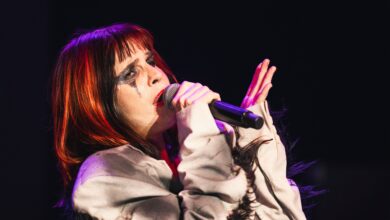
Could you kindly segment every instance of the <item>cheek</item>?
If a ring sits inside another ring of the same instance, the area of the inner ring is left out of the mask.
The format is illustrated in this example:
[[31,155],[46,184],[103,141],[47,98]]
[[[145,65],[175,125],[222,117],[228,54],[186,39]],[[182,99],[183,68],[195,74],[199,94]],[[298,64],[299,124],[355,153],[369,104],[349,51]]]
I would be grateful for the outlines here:
[[173,82],[169,82],[169,78],[168,77],[165,73],[164,71],[157,67],[155,68],[160,72],[162,76],[162,80],[163,84],[169,85],[171,83],[175,83]]
[[137,115],[140,111],[140,106],[143,106],[142,100],[139,96],[135,91],[130,91],[129,89],[123,88],[118,88],[116,94],[116,104],[119,111],[122,116],[128,117],[133,115]]
[[168,77],[166,77],[168,76],[164,74],[163,80],[166,85],[170,85],[168,84],[173,83],[175,82],[170,82]]

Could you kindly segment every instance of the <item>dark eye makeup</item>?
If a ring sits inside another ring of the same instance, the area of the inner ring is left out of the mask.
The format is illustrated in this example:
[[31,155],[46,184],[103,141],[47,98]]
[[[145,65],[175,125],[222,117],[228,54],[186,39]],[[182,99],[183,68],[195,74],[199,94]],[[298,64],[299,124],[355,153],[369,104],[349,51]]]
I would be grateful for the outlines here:
[[153,55],[150,55],[147,60],[147,63],[152,66],[155,67],[156,65],[156,63]]
[[[117,80],[118,84],[122,84],[124,83],[128,84],[133,87],[136,87],[136,79],[140,71],[140,67],[136,64],[138,62],[136,61],[133,62],[127,66],[117,78]],[[151,54],[149,53],[148,57],[146,60],[146,62],[150,65],[154,67],[156,66],[156,63],[153,54]]]
[[126,83],[132,85],[135,81],[135,80],[137,73],[137,69],[133,62],[132,64],[131,64],[125,68],[125,69],[117,78],[117,82],[120,84]]

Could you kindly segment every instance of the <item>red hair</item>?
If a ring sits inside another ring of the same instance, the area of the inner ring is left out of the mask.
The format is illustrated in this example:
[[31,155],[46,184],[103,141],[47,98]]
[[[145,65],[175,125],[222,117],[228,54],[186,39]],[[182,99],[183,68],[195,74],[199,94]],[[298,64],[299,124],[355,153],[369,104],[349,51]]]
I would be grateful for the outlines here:
[[156,65],[164,71],[172,81],[177,81],[163,60],[155,50],[153,46],[153,36],[142,27],[131,24],[116,24],[111,26],[102,28],[77,36],[66,45],[60,54],[54,72],[52,82],[52,108],[54,128],[54,144],[64,182],[65,187],[74,180],[78,167],[87,156],[99,150],[118,146],[129,143],[139,148],[149,155],[156,156],[156,151],[151,144],[142,139],[134,132],[120,121],[120,116],[115,109],[115,78],[114,68],[116,57],[121,61],[131,54],[135,45],[148,49],[154,54]]

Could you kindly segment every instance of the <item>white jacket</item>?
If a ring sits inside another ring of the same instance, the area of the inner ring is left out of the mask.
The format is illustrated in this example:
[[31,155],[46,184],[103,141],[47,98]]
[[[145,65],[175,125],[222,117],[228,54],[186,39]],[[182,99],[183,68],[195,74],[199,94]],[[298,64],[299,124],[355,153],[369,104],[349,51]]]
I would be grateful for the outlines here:
[[[180,180],[183,185],[183,190],[176,194],[169,191],[172,176],[172,172],[164,160],[157,160],[129,145],[125,145],[95,153],[87,158],[81,166],[74,186],[72,198],[74,209],[79,212],[86,213],[98,219],[138,219],[226,219],[230,211],[237,206],[241,198],[245,195],[247,188],[247,181],[243,169],[234,175],[235,166],[231,154],[231,149],[235,147],[236,138],[231,126],[225,123],[216,123],[210,112],[207,104],[199,103],[183,109],[176,114],[181,161],[178,167]],[[257,217],[263,220],[283,220],[287,219],[302,220],[306,219],[303,212],[298,188],[286,178],[286,156],[284,147],[277,133],[268,109],[267,100],[248,109],[264,118],[264,125],[260,130],[239,128],[240,137],[238,141],[240,146],[244,146],[256,138],[263,140],[274,139],[262,144],[257,154],[261,169],[257,168],[255,172],[256,196],[257,203],[255,210]]]

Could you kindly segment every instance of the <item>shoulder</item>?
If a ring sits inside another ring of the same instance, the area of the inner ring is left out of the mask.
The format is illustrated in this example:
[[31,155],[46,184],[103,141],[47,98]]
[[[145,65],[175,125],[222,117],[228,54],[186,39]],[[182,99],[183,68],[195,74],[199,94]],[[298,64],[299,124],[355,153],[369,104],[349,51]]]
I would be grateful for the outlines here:
[[139,150],[129,145],[124,145],[106,150],[99,151],[87,157],[81,165],[79,169],[77,177],[76,184],[81,184],[87,180],[94,177],[103,176],[127,176],[132,174],[130,173],[136,173],[135,170],[142,170],[143,167],[147,166],[147,162],[151,159],[150,157]]
[[[99,219],[115,219],[123,214],[126,216],[142,204],[148,204],[155,205],[149,198],[161,197],[165,201],[169,200],[172,204],[175,197],[171,195],[161,178],[167,179],[168,173],[163,170],[164,166],[159,165],[160,162],[150,157],[129,145],[125,145],[106,150],[100,151],[88,157],[82,164],[73,188],[72,199],[72,203],[75,210],[84,213],[88,213],[92,216],[99,217]],[[159,169],[164,171],[159,173]]]

